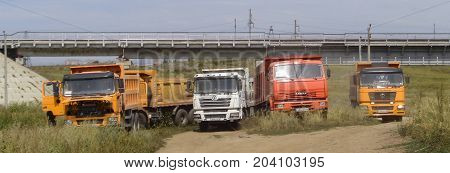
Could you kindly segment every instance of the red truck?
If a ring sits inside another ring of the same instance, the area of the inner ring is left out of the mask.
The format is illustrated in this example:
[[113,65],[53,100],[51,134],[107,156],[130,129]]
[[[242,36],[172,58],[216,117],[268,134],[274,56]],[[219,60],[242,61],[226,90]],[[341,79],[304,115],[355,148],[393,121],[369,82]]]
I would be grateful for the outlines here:
[[317,55],[303,55],[295,54],[293,55],[285,55],[269,56],[265,57],[263,61],[256,65],[256,75],[254,83],[255,97],[255,104],[257,108],[268,109],[272,111],[293,111],[297,112],[318,111],[323,111],[325,116],[328,109],[328,95],[327,78],[330,77],[330,69],[325,70],[322,61],[321,62],[322,57]]

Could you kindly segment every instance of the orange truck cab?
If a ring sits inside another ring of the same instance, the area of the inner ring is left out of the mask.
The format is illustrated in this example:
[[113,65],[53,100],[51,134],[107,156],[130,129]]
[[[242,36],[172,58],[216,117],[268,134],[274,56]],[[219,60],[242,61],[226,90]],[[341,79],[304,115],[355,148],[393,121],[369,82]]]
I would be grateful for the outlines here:
[[356,64],[356,73],[352,76],[350,84],[350,93],[349,97],[352,106],[355,107],[359,106],[367,111],[367,115],[371,117],[379,117],[386,121],[387,120],[401,120],[405,113],[405,85],[409,80],[409,78],[404,76],[401,68],[400,67],[400,62],[360,62]]
[[297,112],[318,111],[322,111],[326,113],[328,109],[328,94],[327,79],[330,75],[329,69],[325,70],[321,60],[321,56],[315,55],[286,55],[284,56],[269,56],[264,58],[263,62],[257,65],[257,70],[255,84],[255,102],[258,107],[262,107],[274,111],[293,111]]

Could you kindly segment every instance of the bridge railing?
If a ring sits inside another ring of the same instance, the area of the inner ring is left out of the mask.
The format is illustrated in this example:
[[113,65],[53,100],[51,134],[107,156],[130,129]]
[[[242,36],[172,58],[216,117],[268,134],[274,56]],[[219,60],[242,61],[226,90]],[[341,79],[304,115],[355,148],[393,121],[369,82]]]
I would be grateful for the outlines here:
[[[19,41],[24,40],[180,40],[185,41],[192,40],[196,41],[211,40],[215,40],[219,41],[224,40],[228,41],[233,40],[282,40],[284,41],[289,40],[320,41],[343,41],[350,40],[354,41],[362,38],[362,42],[367,39],[367,33],[350,33],[336,34],[314,33],[288,34],[272,34],[261,32],[248,33],[248,32],[186,32],[18,32],[9,36],[8,35],[8,40],[15,40]],[[372,40],[441,40],[450,40],[450,33],[373,33],[371,37]]]

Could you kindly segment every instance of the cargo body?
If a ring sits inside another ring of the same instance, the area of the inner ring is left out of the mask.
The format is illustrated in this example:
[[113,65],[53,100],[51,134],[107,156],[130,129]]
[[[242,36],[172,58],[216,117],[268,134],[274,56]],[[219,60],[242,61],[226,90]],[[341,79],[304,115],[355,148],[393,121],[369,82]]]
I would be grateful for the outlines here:
[[206,130],[209,124],[225,123],[229,123],[236,126],[238,122],[251,113],[253,104],[253,91],[252,86],[253,80],[249,77],[249,72],[247,68],[231,68],[227,69],[204,69],[201,74],[196,74],[194,78],[195,82],[195,89],[193,101],[194,109],[194,120],[198,122],[201,130]]
[[[176,115],[182,116],[177,123],[181,121],[188,122],[187,118],[189,118],[188,112],[192,109],[192,92],[186,87],[189,87],[189,81],[182,79],[176,79],[158,80],[156,71],[152,70],[142,70],[138,71],[130,70],[124,70],[122,66],[118,65],[101,65],[97,66],[83,66],[71,68],[71,74],[65,75],[62,82],[45,82],[43,92],[43,109],[47,114],[49,118],[49,124],[53,124],[52,119],[57,116],[64,116],[66,124],[70,125],[79,126],[83,124],[93,124],[99,126],[118,125],[122,125],[129,130],[147,127],[159,120],[164,113],[171,114],[174,121]],[[53,95],[49,94],[49,88],[52,88]]]
[[330,73],[324,69],[320,56],[312,55],[287,55],[285,56],[269,56],[264,58],[263,62],[257,65],[256,71],[256,75],[254,83],[255,99],[255,106],[261,109],[267,109],[271,111],[293,111],[297,112],[318,111],[322,111],[326,112],[328,109],[328,96],[327,77]]
[[356,67],[355,74],[351,77],[350,84],[350,93],[349,98],[353,107],[359,106],[363,109],[367,110],[367,115],[371,117],[380,117],[384,119],[388,119],[401,120],[405,113],[405,85],[406,81],[399,62],[360,62],[355,65]]

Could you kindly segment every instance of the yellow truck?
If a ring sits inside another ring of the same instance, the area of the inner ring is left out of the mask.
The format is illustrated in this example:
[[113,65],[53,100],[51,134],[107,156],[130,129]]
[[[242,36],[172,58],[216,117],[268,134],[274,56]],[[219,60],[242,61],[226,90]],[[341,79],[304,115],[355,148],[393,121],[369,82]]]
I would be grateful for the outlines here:
[[350,89],[349,96],[351,104],[354,107],[360,106],[361,108],[366,110],[369,117],[378,117],[383,119],[383,121],[401,121],[403,116],[405,115],[405,83],[409,83],[409,78],[404,76],[402,69],[400,67],[400,62],[360,62],[355,64],[356,68],[356,73],[352,75],[350,82]]
[[192,85],[189,80],[181,78],[161,80],[157,78],[157,72],[154,70],[124,70],[122,65],[98,65],[94,66],[79,66],[70,68],[70,74],[64,75],[62,82],[56,81],[50,81],[44,82],[42,92],[43,98],[42,105],[43,111],[47,113],[48,121],[49,125],[56,125],[55,117],[63,116],[65,120],[65,124],[79,126],[86,124],[93,124],[99,126],[111,126],[118,125],[123,126],[128,130],[137,130],[141,128],[146,128],[160,120],[165,115],[170,115],[176,125],[185,125],[193,121],[192,99],[193,93]]

